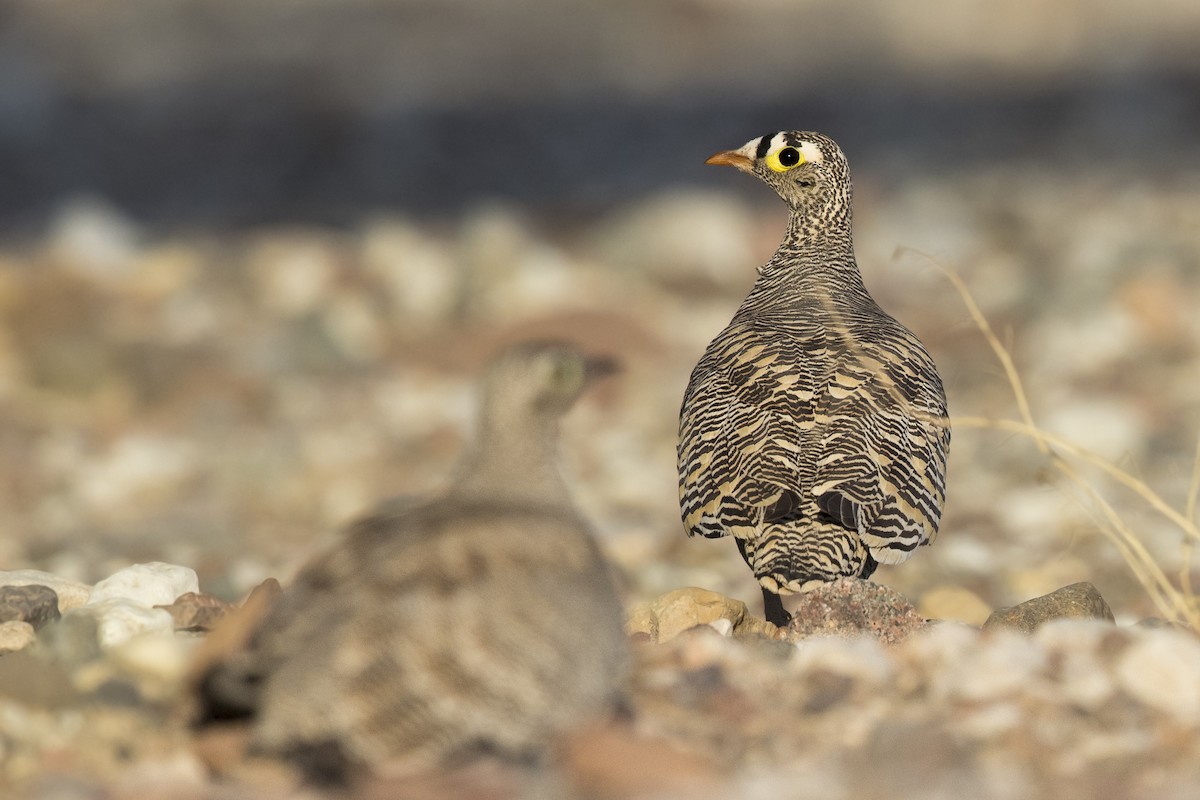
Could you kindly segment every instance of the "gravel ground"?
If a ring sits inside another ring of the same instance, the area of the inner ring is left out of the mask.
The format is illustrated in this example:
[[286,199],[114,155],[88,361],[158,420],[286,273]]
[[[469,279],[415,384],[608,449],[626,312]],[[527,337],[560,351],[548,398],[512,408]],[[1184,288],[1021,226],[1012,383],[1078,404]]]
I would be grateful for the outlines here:
[[[577,17],[527,1],[473,26],[443,28],[479,10],[465,0],[447,17],[421,3],[360,3],[340,17],[325,3],[217,4],[134,2],[120,15],[107,4],[17,2],[0,15],[0,169],[11,182],[0,205],[0,367],[0,566],[10,584],[53,584],[60,606],[1,626],[0,792],[35,799],[321,797],[278,766],[244,761],[230,740],[193,736],[184,725],[190,664],[206,641],[200,624],[272,577],[285,583],[349,521],[381,502],[437,492],[471,437],[476,375],[505,342],[562,337],[623,363],[564,422],[563,469],[618,574],[627,606],[673,619],[661,596],[693,585],[718,616],[672,638],[636,635],[632,719],[565,745],[562,775],[532,779],[488,767],[427,785],[363,784],[354,796],[806,797],[1189,798],[1200,753],[1200,646],[1189,627],[1138,621],[1180,616],[1170,599],[1200,582],[1182,528],[1105,469],[1115,465],[1175,512],[1187,512],[1200,434],[1200,164],[1195,151],[1195,4],[1106,5],[1103,15],[1068,0],[1000,12],[982,2],[945,15],[882,0],[845,12],[841,3],[657,3],[621,23],[599,8]],[[867,285],[882,306],[920,335],[943,372],[954,426],[943,531],[932,547],[873,576],[936,623],[888,647],[869,637],[782,641],[764,634],[758,590],[730,542],[686,539],[677,514],[674,452],[678,406],[692,364],[728,319],[783,232],[785,210],[740,175],[700,177],[702,159],[783,120],[823,128],[843,141],[855,170],[857,248]],[[1116,621],[1051,622],[1031,635],[979,628],[992,612],[1085,580],[1098,588]],[[956,272],[1012,357],[1037,424],[1056,436],[1060,463],[1003,422],[1021,417],[1004,369],[943,269]],[[149,562],[187,602],[143,593],[122,569]],[[1108,532],[1117,518],[1135,539],[1121,546]],[[528,48],[487,49],[510,33]],[[4,603],[44,601],[30,589]]]

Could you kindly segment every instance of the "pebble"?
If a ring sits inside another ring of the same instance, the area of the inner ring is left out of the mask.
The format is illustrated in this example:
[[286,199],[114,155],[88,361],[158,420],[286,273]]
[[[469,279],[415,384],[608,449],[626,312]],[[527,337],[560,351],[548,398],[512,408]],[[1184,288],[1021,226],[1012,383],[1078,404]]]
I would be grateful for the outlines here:
[[849,578],[842,578],[797,595],[784,597],[785,606],[792,614],[792,619],[786,629],[788,638],[792,640],[814,635],[830,635],[853,636],[866,633],[876,637],[885,644],[896,644],[928,624],[908,600],[893,589],[871,581]]
[[158,605],[154,607],[166,610],[172,616],[176,630],[209,630],[222,618],[233,609],[233,605],[207,594],[192,592],[181,594],[171,605]]
[[104,284],[121,285],[132,275],[134,263],[138,254],[142,233],[134,222],[116,207],[101,198],[81,195],[66,202],[51,221],[50,246],[55,256],[72,271]]
[[114,573],[94,585],[89,605],[94,605],[116,599],[124,600],[148,608],[159,605],[171,605],[181,596],[187,593],[199,591],[199,582],[195,571],[191,568],[159,562],[150,562],[130,566]]
[[365,270],[383,283],[394,316],[408,329],[423,332],[451,322],[454,314],[462,302],[461,288],[462,278],[447,244],[428,235],[413,222],[405,220],[371,222],[362,232],[361,257]]
[[44,571],[29,569],[22,570],[0,571],[0,587],[38,585],[50,588],[56,593],[59,611],[64,612],[88,603],[93,588],[81,582],[65,579]]
[[61,615],[58,606],[58,597],[54,590],[44,585],[31,584],[23,586],[10,586],[0,587],[0,621],[5,622],[15,620],[27,622],[35,629],[39,629],[48,622],[59,619]]
[[1122,689],[1143,703],[1194,727],[1200,725],[1200,641],[1191,635],[1169,630],[1147,630],[1120,655],[1116,667],[1116,676]]
[[198,640],[172,636],[135,636],[109,649],[109,661],[115,666],[137,677],[140,689],[153,688],[148,694],[162,696],[180,685],[187,671],[190,656]]
[[30,623],[20,620],[11,620],[0,623],[0,654],[9,653],[21,650],[33,643],[37,638],[35,629]]
[[653,642],[666,642],[699,625],[709,625],[723,635],[756,635],[774,638],[778,635],[775,626],[751,615],[745,603],[716,592],[694,587],[687,587],[669,592],[651,601],[633,606],[627,617],[626,632],[631,635],[642,635]]
[[64,616],[64,620],[71,616],[86,615],[94,619],[96,626],[96,640],[102,648],[108,649],[124,643],[136,636],[147,634],[173,635],[175,627],[174,620],[169,611],[159,608],[151,608],[139,602],[123,597],[112,597],[95,601]]
[[1049,621],[1040,627],[1033,638],[1052,654],[1054,664],[1049,671],[1055,690],[1063,699],[1084,709],[1098,709],[1111,697],[1115,689],[1111,671],[1100,653],[1106,641],[1115,636],[1123,636],[1124,632],[1116,629],[1104,620],[1074,618]]
[[983,624],[984,631],[999,627],[1014,628],[1025,633],[1032,633],[1042,624],[1051,620],[1065,618],[1094,618],[1114,622],[1112,611],[1095,586],[1087,582],[1079,582],[1011,607],[997,609]]

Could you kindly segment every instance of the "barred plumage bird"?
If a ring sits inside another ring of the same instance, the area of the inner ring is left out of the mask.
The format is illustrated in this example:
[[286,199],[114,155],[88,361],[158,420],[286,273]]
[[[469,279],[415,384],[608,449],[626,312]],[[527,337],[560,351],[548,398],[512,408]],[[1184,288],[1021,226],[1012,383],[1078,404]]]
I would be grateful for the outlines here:
[[782,627],[790,619],[779,597],[843,576],[870,577],[878,563],[899,563],[936,536],[945,496],[945,467],[950,437],[943,386],[933,361],[917,337],[877,306],[865,287],[853,252],[851,183],[846,159],[836,142],[818,133],[790,131],[759,136],[739,149],[714,154],[706,163],[731,166],[756,176],[773,188],[792,210],[786,236],[727,327],[710,344],[693,371],[682,404],[677,455],[681,511],[687,534],[720,537],[732,534],[762,588],[767,619]]
[[587,526],[573,506],[556,464],[557,422],[603,364],[562,345],[521,345],[503,354],[487,373],[478,445],[447,494],[423,506],[368,517],[352,527],[346,538],[303,570],[266,619],[241,661],[223,665],[203,683],[208,694],[236,695],[256,716],[253,743],[257,750],[298,759],[339,775],[358,765],[391,774],[454,767],[483,752],[521,763],[538,757],[556,735],[621,703],[627,656],[621,606],[605,562]]

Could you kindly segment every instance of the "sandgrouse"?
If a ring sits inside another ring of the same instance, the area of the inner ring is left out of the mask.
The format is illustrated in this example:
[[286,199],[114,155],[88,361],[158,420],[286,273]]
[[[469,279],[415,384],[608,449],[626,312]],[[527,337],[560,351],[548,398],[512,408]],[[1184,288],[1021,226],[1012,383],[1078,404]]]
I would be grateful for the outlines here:
[[491,366],[484,383],[481,425],[477,445],[448,492],[423,506],[369,516],[353,526],[343,541],[304,568],[261,626],[240,664],[228,664],[205,681],[208,693],[252,690],[241,702],[255,709],[254,748],[293,759],[339,778],[357,766],[392,774],[451,768],[482,752],[524,764],[537,759],[555,736],[619,704],[628,659],[620,604],[600,549],[570,500],[556,463],[557,424],[601,364],[559,344],[532,344],[508,350]]
[[787,233],[727,327],[710,343],[691,375],[682,404],[677,454],[681,511],[687,534],[718,538],[732,534],[762,589],[767,619],[782,627],[790,618],[780,598],[844,576],[869,577],[879,563],[900,563],[936,536],[945,496],[945,467],[950,436],[943,385],[929,353],[912,333],[877,306],[865,287],[853,251],[851,183],[846,158],[836,143],[820,133],[789,131],[760,136],[738,149],[717,153],[705,163],[731,166],[760,178],[786,202],[791,212]]

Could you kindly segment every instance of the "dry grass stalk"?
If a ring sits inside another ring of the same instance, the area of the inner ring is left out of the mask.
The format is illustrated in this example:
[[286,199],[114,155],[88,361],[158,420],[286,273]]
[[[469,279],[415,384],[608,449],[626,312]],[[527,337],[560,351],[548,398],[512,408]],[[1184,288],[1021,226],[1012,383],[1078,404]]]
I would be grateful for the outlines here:
[[[1183,512],[1174,508],[1142,480],[1104,458],[1042,429],[1035,423],[1027,395],[1010,351],[1000,340],[959,275],[930,255],[911,248],[898,248],[896,257],[910,251],[933,264],[955,287],[973,322],[999,361],[1013,393],[1021,421],[975,417],[952,417],[952,426],[997,429],[1029,437],[1049,460],[1052,466],[1083,494],[1091,511],[1099,517],[1100,528],[1109,538],[1163,616],[1183,622],[1200,631],[1200,601],[1193,590],[1190,574],[1192,548],[1200,538],[1200,524],[1196,513],[1200,495],[1200,442],[1192,466],[1191,480]],[[1111,479],[1127,488],[1183,532],[1183,560],[1177,582],[1171,580],[1129,524],[1088,478],[1063,454],[1099,469]]]

